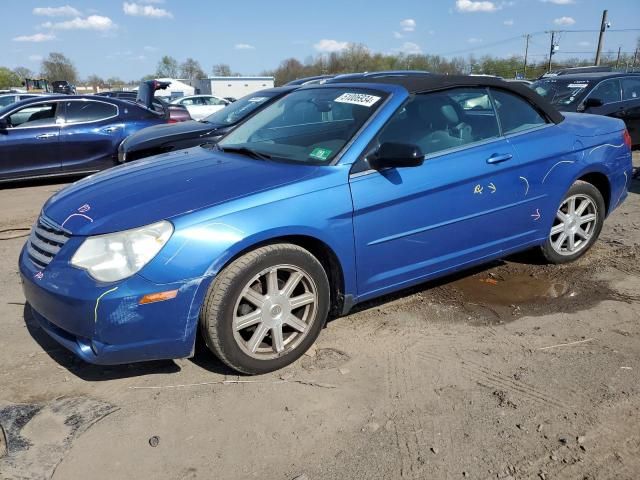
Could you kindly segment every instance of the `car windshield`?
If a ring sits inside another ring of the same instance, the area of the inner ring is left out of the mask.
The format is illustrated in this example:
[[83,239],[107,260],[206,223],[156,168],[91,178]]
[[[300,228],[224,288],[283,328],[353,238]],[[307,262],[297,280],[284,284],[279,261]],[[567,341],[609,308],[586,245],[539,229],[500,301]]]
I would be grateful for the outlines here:
[[246,96],[205,118],[201,121],[213,124],[226,126],[234,124],[245,118],[259,107],[272,99],[277,94],[272,92],[258,92]]
[[530,87],[537,93],[546,99],[552,104],[558,106],[568,106],[578,103],[583,97],[591,83],[589,80],[562,79],[560,78],[549,78],[537,81]]
[[312,164],[326,164],[331,162],[353,136],[382,104],[386,94],[380,91],[356,88],[337,87],[325,88],[318,88],[297,90],[271,104],[241,125],[218,143],[218,149],[251,153],[256,157]]

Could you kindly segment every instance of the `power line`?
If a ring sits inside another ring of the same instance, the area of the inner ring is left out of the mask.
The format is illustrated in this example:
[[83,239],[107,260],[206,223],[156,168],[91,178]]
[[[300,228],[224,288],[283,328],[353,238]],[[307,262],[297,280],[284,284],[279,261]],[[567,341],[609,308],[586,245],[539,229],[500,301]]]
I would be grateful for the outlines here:
[[[482,49],[488,48],[499,45],[503,43],[511,42],[517,40],[521,40],[522,35],[517,35],[519,36],[512,37],[505,39],[473,47],[458,50],[445,53],[440,53],[440,55],[445,56],[453,55],[463,53],[467,53]],[[534,35],[544,33],[542,32],[538,32],[529,35]]]
[[[597,33],[601,31],[599,30],[555,30],[556,32],[567,33]],[[607,29],[607,32],[623,32],[636,31],[640,31],[640,27],[635,29]],[[549,33],[549,31],[548,31],[544,33]]]

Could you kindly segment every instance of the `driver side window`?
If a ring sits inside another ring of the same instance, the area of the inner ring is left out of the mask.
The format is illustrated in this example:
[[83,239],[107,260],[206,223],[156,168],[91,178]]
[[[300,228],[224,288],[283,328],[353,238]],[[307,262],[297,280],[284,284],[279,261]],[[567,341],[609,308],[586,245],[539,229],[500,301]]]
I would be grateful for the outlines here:
[[618,79],[610,79],[602,82],[593,90],[589,96],[589,98],[599,99],[605,104],[619,102],[622,100],[621,96],[621,92],[620,83]]
[[425,155],[433,154],[441,151],[460,147],[500,136],[495,112],[485,88],[453,88],[445,91],[415,95],[397,111],[378,136],[379,143],[398,143],[418,146]]
[[7,117],[9,126],[13,128],[40,127],[55,125],[59,102],[51,102],[49,103],[45,103],[27,106],[18,110]]

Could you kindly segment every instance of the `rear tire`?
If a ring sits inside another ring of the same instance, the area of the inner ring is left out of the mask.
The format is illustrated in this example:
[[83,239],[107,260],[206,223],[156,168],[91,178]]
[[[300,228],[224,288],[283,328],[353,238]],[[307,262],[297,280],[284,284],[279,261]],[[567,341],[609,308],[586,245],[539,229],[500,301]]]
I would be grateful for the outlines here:
[[316,340],[326,320],[330,303],[330,291],[327,276],[320,262],[308,251],[294,244],[275,244],[258,248],[238,258],[222,270],[211,285],[201,313],[201,325],[203,336],[208,347],[220,360],[233,369],[246,374],[262,374],[282,368],[298,359]]
[[554,264],[559,264],[572,262],[586,253],[597,239],[601,231],[604,222],[606,206],[602,194],[594,185],[583,181],[576,181],[566,194],[557,210],[553,225],[545,242],[542,247],[542,254],[547,261]]

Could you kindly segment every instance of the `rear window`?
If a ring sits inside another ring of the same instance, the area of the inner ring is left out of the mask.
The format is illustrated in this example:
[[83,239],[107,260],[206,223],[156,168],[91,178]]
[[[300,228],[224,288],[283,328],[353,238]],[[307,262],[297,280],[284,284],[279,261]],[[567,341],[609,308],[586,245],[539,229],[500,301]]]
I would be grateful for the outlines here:
[[634,77],[622,78],[623,100],[640,100],[640,76],[638,77]]
[[73,101],[69,102],[66,102],[66,113],[65,115],[66,123],[77,123],[98,121],[106,119],[117,115],[117,107],[107,103],[91,101]]

